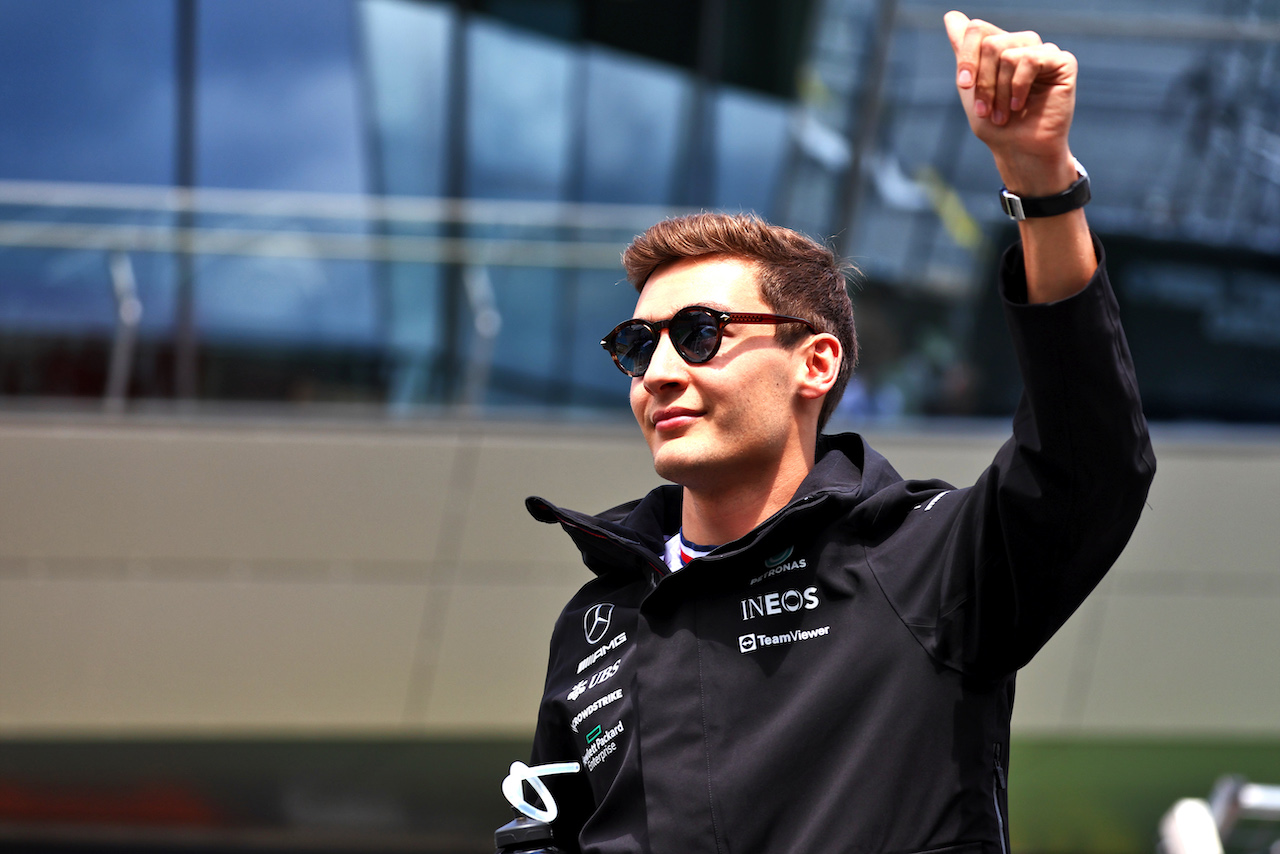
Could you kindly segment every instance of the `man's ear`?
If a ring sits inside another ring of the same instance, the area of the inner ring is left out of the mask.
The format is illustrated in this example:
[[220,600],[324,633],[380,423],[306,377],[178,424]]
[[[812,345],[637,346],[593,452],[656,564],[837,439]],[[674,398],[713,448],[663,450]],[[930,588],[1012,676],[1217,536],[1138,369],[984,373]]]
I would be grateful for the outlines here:
[[842,347],[840,341],[834,336],[828,333],[817,333],[804,346],[805,360],[800,370],[799,385],[799,395],[805,399],[817,399],[824,396],[836,382],[842,359]]

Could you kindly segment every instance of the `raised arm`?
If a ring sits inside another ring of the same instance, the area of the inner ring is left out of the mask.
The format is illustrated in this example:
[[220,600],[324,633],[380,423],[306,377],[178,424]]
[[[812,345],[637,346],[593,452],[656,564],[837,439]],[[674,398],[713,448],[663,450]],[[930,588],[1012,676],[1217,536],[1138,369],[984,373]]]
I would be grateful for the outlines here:
[[[957,61],[957,88],[973,133],[990,148],[1006,188],[1021,197],[1046,197],[1065,192],[1079,177],[1067,142],[1076,99],[1077,65],[1074,55],[1042,40],[1035,32],[1009,33],[991,24],[952,10],[943,18]],[[1074,295],[1086,286],[1098,265],[1083,209],[1076,209],[1060,215],[1025,219],[1019,223],[1027,275],[1028,303],[1052,302]]]

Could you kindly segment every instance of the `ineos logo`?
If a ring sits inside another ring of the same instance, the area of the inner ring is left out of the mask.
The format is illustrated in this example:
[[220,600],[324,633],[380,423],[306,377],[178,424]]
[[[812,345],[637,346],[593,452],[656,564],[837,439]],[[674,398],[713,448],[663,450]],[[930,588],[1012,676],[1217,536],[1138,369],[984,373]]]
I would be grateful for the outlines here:
[[802,610],[815,610],[820,604],[817,587],[808,587],[802,590],[792,589],[780,592],[774,592],[740,600],[742,620],[749,620],[762,616],[770,616],[785,613],[794,613]]
[[610,603],[599,603],[589,608],[584,616],[584,630],[587,642],[593,645],[599,643],[604,637],[608,631],[614,606]]

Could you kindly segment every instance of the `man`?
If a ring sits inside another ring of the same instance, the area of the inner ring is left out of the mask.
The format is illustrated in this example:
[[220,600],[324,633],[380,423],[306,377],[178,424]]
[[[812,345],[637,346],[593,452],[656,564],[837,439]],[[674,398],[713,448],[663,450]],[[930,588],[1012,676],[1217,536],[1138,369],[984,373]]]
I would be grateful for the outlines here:
[[803,237],[749,218],[703,215],[658,224],[635,240],[623,259],[639,295],[634,316],[602,342],[631,381],[631,404],[660,475],[676,483],[595,517],[529,499],[535,518],[563,525],[596,575],[567,605],[555,628],[532,762],[580,761],[581,772],[546,779],[557,803],[556,842],[564,850],[599,852],[1007,852],[1006,777],[1014,675],[1065,621],[1116,559],[1136,524],[1155,466],[1113,297],[1083,215],[1088,183],[1067,147],[1077,73],[1074,57],[1030,33],[1011,34],[953,11],[944,19],[957,59],[957,86],[973,132],[989,146],[1008,191],[1024,208],[1020,242],[1004,259],[1000,283],[1026,389],[1009,441],[973,488],[955,489],[939,481],[905,481],[857,435],[819,436],[853,367],[857,347],[841,268],[827,250]]

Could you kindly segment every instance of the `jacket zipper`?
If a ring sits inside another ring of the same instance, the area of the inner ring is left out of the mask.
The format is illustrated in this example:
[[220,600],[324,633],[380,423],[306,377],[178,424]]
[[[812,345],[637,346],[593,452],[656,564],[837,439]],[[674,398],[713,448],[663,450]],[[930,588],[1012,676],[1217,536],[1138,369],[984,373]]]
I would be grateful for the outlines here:
[[1006,823],[1000,802],[1000,792],[1007,790],[1007,776],[1002,764],[1002,755],[1001,744],[997,742],[993,745],[994,773],[993,801],[999,830],[1001,850],[1002,854],[1008,854],[1006,842]]

